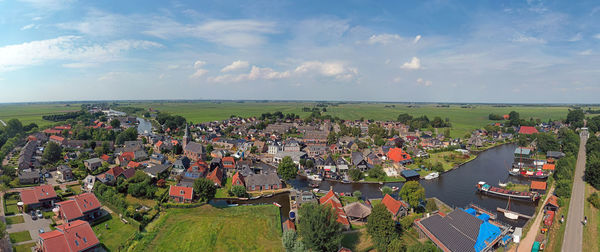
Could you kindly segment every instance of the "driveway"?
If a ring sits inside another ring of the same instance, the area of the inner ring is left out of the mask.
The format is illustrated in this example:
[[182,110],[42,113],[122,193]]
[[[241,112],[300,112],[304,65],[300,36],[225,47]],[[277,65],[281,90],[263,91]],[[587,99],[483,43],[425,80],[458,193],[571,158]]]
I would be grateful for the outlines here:
[[49,219],[43,219],[45,218],[33,220],[29,214],[18,214],[24,216],[24,223],[15,224],[7,226],[7,232],[12,233],[24,231],[29,231],[33,241],[39,241],[39,229],[43,229],[46,233],[47,232],[51,231],[50,224],[53,222]]

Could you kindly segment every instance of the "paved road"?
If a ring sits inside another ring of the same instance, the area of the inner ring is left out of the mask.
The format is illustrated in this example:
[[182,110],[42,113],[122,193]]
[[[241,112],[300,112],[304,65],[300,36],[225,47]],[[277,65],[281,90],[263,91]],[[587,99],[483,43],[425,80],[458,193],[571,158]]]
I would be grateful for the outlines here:
[[586,159],[586,154],[585,145],[588,136],[587,131],[580,134],[580,143],[573,185],[569,207],[569,210],[566,221],[566,226],[562,250],[563,252],[582,251],[582,243],[583,227],[582,223],[584,216],[585,189],[584,174]]
[[[537,214],[533,224],[526,235],[520,242],[517,247],[516,251],[521,252],[527,252],[531,251],[532,246],[535,241],[536,236],[540,231],[539,229],[544,216],[543,210],[544,211],[543,207],[542,207]],[[555,188],[554,186],[548,191],[548,195],[549,195],[553,194]],[[542,205],[543,206],[545,206],[549,198],[550,197],[547,197]],[[510,250],[513,251],[515,250]]]

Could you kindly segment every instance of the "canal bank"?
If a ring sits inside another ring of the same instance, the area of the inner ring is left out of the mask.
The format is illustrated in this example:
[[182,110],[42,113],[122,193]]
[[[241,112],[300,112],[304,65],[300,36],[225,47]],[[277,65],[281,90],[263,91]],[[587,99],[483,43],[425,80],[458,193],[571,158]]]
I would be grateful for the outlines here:
[[[496,185],[500,182],[529,183],[529,180],[509,176],[508,169],[514,158],[513,154],[516,147],[514,143],[501,145],[487,150],[480,153],[477,158],[466,163],[457,168],[444,173],[440,174],[439,178],[431,180],[421,180],[420,183],[426,190],[426,198],[435,197],[452,207],[464,207],[472,203],[482,207],[490,211],[496,212],[496,208],[507,208],[508,199],[482,195],[477,193],[476,186],[479,181],[484,181],[490,184]],[[365,198],[381,198],[382,194],[379,188],[383,186],[379,184],[363,183],[344,183],[333,181],[322,181],[319,187],[320,190],[328,190],[332,187],[335,192],[342,193],[350,193],[359,190]],[[511,210],[527,215],[532,215],[535,211],[535,204],[530,202],[523,202],[511,201],[510,206]],[[308,181],[304,180],[294,180],[287,183],[298,189],[307,190],[311,189],[308,185]],[[499,220],[512,226],[524,226],[527,220],[510,220],[500,216]],[[402,187],[403,182],[390,182],[383,185]]]

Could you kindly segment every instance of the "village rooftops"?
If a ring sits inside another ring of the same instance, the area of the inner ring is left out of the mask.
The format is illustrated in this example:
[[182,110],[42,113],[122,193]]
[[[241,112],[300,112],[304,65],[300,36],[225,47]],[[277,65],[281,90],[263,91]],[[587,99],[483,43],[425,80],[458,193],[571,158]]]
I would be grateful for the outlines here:
[[21,200],[25,205],[34,204],[40,203],[42,201],[52,199],[57,197],[57,195],[55,191],[51,185],[41,185],[30,189],[28,189],[21,191],[20,196],[21,194]]
[[88,222],[79,220],[78,220],[65,224],[56,226],[56,230],[39,234],[41,245],[44,252],[73,252],[86,251],[99,245],[100,243],[94,232]]
[[538,133],[538,131],[535,127],[531,126],[521,126],[518,133],[521,134],[533,134]]
[[93,193],[82,193],[84,194],[74,196],[70,199],[65,201],[59,202],[57,204],[60,208],[60,210],[66,220],[72,220],[77,219],[83,217],[87,213],[91,211],[98,210],[101,206],[101,204]]

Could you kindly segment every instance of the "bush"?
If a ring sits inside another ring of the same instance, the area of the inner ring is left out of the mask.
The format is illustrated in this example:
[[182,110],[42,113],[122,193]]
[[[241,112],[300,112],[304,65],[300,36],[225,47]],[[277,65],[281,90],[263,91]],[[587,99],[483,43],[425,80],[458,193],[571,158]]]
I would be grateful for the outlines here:
[[600,209],[600,195],[596,192],[592,193],[587,199],[595,208]]

